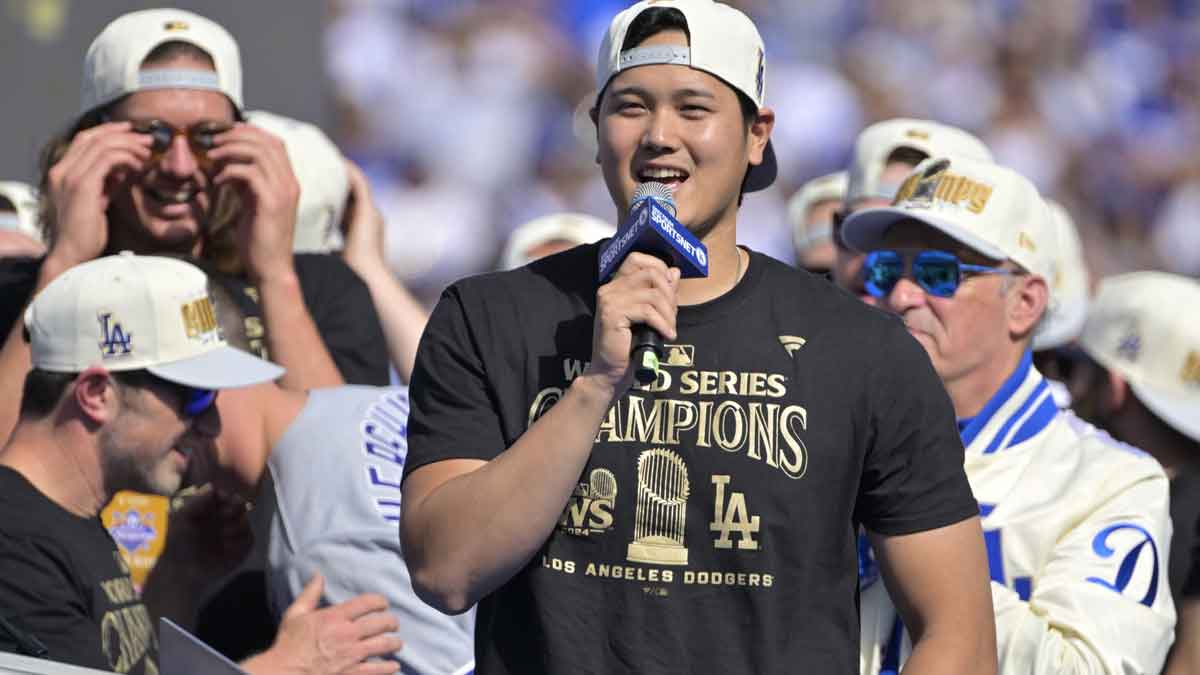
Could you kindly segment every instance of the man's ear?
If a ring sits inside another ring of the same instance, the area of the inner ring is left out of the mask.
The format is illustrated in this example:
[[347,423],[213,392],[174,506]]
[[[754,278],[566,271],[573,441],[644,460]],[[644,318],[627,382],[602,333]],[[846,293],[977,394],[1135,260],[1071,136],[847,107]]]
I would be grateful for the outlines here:
[[115,382],[106,370],[97,366],[92,366],[80,373],[72,384],[71,399],[89,426],[102,426],[115,417],[119,404],[119,394]]
[[1041,276],[1027,275],[1017,276],[1018,282],[1015,292],[1010,296],[1008,311],[1009,331],[1019,338],[1029,335],[1036,327],[1048,309],[1049,297],[1049,290],[1046,282]]
[[765,107],[759,109],[757,116],[750,126],[749,133],[750,134],[748,164],[755,166],[760,165],[763,161],[766,146],[772,133],[775,121],[775,114],[773,109]]

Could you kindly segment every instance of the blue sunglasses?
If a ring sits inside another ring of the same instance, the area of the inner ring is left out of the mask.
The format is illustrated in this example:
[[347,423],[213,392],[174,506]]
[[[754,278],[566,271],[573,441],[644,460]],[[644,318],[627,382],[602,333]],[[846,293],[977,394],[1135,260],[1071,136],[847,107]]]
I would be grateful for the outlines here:
[[153,382],[177,392],[183,403],[181,411],[186,418],[194,418],[199,416],[209,409],[214,403],[217,394],[217,390],[202,389],[192,387],[161,378],[145,370],[112,372],[116,379],[130,385],[143,387]]
[[200,389],[188,387],[183,387],[185,394],[185,402],[183,408],[183,413],[185,417],[193,418],[202,414],[212,406],[215,400],[217,391],[213,390]]
[[[949,298],[954,295],[966,275],[973,274],[1013,274],[1012,270],[996,267],[963,263],[952,253],[934,250],[924,250],[911,257],[912,279],[926,292],[936,297]],[[870,295],[877,298],[886,297],[906,274],[905,255],[893,250],[875,250],[867,255],[863,268],[865,288]]]

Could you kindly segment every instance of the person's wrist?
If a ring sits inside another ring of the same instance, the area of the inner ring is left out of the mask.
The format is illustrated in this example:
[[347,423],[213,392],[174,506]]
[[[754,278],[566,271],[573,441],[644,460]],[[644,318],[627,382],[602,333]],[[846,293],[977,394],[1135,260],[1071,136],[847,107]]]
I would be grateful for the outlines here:
[[601,373],[586,371],[570,383],[569,390],[578,393],[586,405],[593,406],[603,406],[606,411],[618,394],[618,382],[614,382],[611,378]]

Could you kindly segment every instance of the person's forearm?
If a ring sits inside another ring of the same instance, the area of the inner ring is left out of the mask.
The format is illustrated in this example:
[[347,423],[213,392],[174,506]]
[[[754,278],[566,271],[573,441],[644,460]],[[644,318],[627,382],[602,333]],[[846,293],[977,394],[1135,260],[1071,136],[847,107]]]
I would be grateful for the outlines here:
[[414,588],[422,599],[446,613],[462,612],[516,574],[545,542],[555,526],[585,466],[601,422],[612,402],[612,388],[586,375],[575,380],[558,403],[526,431],[508,450],[474,471],[451,479],[414,504],[406,498],[402,515],[406,560],[413,578]]
[[994,651],[990,654],[981,653],[984,649],[991,650],[994,643],[989,640],[981,640],[979,636],[966,633],[957,627],[947,626],[941,629],[930,629],[914,642],[913,650],[902,671],[902,675],[995,675],[997,671]]
[[170,619],[186,629],[193,630],[199,610],[200,597],[203,589],[197,587],[196,579],[184,570],[184,565],[175,563],[168,559],[162,557],[151,571],[141,592],[142,601],[157,624],[158,620],[165,617]]
[[341,386],[344,381],[322,339],[305,303],[298,279],[294,274],[280,274],[256,280],[262,308],[268,352],[270,359],[287,369],[279,383],[284,388],[296,390]]
[[368,287],[387,342],[389,357],[401,380],[406,384],[410,381],[420,338],[430,313],[417,300],[393,275],[385,266],[351,266]]
[[1164,671],[1164,675],[1192,675],[1200,672],[1200,599],[1196,598],[1183,600],[1178,612],[1178,623],[1176,633],[1176,641],[1171,652],[1167,667]]

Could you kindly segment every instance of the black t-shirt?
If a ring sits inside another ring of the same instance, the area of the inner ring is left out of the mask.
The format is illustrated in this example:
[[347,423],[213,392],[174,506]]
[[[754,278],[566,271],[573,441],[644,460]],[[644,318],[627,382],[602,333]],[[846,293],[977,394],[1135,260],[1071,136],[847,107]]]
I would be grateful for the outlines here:
[[[47,498],[15,470],[0,465],[0,613],[45,645],[48,659],[115,672],[151,675],[157,674],[158,644],[154,624],[133,585],[130,574],[115,544],[98,517],[86,518],[73,515]],[[18,652],[17,642],[0,630],[0,651]]]
[[[476,647],[479,673],[856,673],[858,638],[856,528],[859,521],[876,532],[897,535],[941,527],[978,514],[963,468],[963,451],[950,402],[924,351],[895,320],[815,277],[753,252],[747,274],[733,290],[713,302],[679,308],[677,344],[669,345],[663,375],[650,387],[631,390],[609,410],[580,481],[557,526],[530,564],[478,605]],[[413,375],[407,471],[449,458],[493,459],[518,439],[584,369],[591,354],[598,246],[590,244],[534,263],[526,268],[462,280],[445,291],[424,334]]]
[[[295,267],[305,302],[321,337],[347,384],[386,386],[390,381],[389,360],[386,343],[372,299],[364,282],[337,256],[326,254],[296,254]],[[41,258],[0,258],[0,337],[5,340],[30,298],[42,263]],[[252,341],[262,345],[262,320],[256,292],[234,294],[244,301],[242,308],[248,317],[247,327]],[[217,279],[242,291],[246,286],[235,279],[214,275]]]
[[1200,473],[1185,470],[1171,481],[1170,508],[1174,531],[1172,539],[1169,563],[1169,580],[1177,609],[1187,601],[1200,598]]

